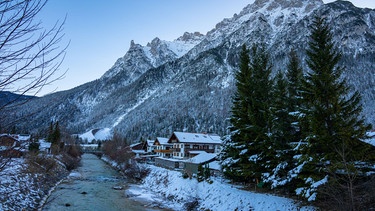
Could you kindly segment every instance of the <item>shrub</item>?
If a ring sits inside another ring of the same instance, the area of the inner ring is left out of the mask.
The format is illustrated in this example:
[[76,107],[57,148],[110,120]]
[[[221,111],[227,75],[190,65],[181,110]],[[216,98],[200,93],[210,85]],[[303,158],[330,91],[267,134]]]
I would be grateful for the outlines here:
[[76,157],[74,157],[67,153],[62,153],[61,156],[61,162],[65,165],[67,170],[70,171],[78,167],[80,162],[80,159]]
[[187,201],[184,205],[184,210],[188,211],[192,211],[197,210],[198,206],[199,206],[199,202],[198,198],[193,198],[192,201],[188,202]]
[[125,176],[129,179],[135,182],[139,182],[143,180],[149,173],[150,171],[151,170],[143,165],[139,165],[136,161],[132,160],[130,160],[130,161],[125,167],[123,171],[124,176]]
[[42,154],[38,155],[37,153],[29,153],[26,158],[26,162],[28,165],[27,171],[33,173],[51,174],[53,173],[53,169],[57,167],[57,163],[55,159],[53,157]]

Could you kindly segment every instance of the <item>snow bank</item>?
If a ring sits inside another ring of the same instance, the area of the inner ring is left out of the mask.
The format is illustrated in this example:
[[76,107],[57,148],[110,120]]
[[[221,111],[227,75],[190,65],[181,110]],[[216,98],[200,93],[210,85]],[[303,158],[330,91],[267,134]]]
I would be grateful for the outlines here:
[[159,202],[163,200],[163,205],[175,210],[182,210],[183,206],[186,202],[191,202],[198,198],[199,204],[199,209],[208,209],[213,211],[220,210],[305,210],[314,210],[314,207],[303,207],[291,199],[265,194],[255,193],[238,189],[227,183],[221,178],[212,178],[213,182],[212,184],[204,182],[198,183],[196,179],[183,179],[181,172],[173,171],[153,166],[148,166],[151,170],[150,174],[145,178],[140,190],[131,186],[127,191],[127,195],[131,195],[134,199],[147,199],[153,203]]

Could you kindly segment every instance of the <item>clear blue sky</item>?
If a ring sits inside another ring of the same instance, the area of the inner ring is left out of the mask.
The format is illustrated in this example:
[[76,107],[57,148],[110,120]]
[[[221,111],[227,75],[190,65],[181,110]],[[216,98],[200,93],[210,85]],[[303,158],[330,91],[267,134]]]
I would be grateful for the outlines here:
[[[225,18],[232,17],[235,13],[239,13],[243,8],[255,0],[130,0],[50,0],[40,14],[44,26],[50,29],[57,20],[63,20],[66,15],[67,17],[64,29],[65,36],[62,45],[70,42],[65,59],[61,67],[62,70],[69,69],[64,78],[43,89],[38,95],[49,93],[54,90],[66,90],[99,78],[114,64],[116,60],[124,55],[129,48],[131,39],[140,44],[145,45],[157,36],[163,40],[174,40],[186,32],[193,32],[198,31],[204,34],[214,28],[216,24]],[[357,7],[364,7],[375,8],[375,0],[351,0]],[[323,2],[330,2],[333,0],[326,0]]]

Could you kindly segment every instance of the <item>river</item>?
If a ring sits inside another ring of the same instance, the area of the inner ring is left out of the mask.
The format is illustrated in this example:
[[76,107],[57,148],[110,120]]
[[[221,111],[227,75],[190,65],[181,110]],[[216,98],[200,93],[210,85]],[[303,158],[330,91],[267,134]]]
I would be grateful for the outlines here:
[[159,210],[152,208],[148,208],[138,202],[125,198],[125,190],[116,190],[112,187],[122,187],[126,186],[126,182],[122,178],[120,174],[93,154],[83,154],[80,167],[76,170],[78,174],[74,174],[59,184],[49,197],[42,210],[51,211],[71,210],[88,211],[110,211],[123,210],[130,211],[153,210]]

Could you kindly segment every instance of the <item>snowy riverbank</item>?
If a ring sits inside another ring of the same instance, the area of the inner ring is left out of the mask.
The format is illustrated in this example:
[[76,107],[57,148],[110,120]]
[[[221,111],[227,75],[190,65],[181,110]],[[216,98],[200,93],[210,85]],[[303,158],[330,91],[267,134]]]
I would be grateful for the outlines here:
[[126,195],[135,200],[138,200],[143,202],[147,201],[151,206],[156,205],[175,210],[182,210],[184,205],[195,200],[199,202],[198,209],[217,211],[226,210],[252,210],[256,211],[265,210],[316,210],[312,207],[302,206],[297,202],[290,199],[266,194],[257,193],[241,190],[227,183],[222,178],[212,178],[213,182],[212,184],[205,182],[198,183],[196,179],[183,179],[181,172],[169,170],[151,165],[147,165],[151,170],[149,175],[143,181],[142,185],[131,185],[126,191]]
[[43,157],[43,161],[49,161],[51,165],[49,170],[46,170],[45,167],[38,163],[34,166],[30,166],[31,161],[28,162],[26,158],[12,158],[0,172],[0,210],[37,210],[40,204],[43,204],[45,199],[50,192],[50,189],[54,187],[56,183],[69,174],[64,165],[51,157]]

